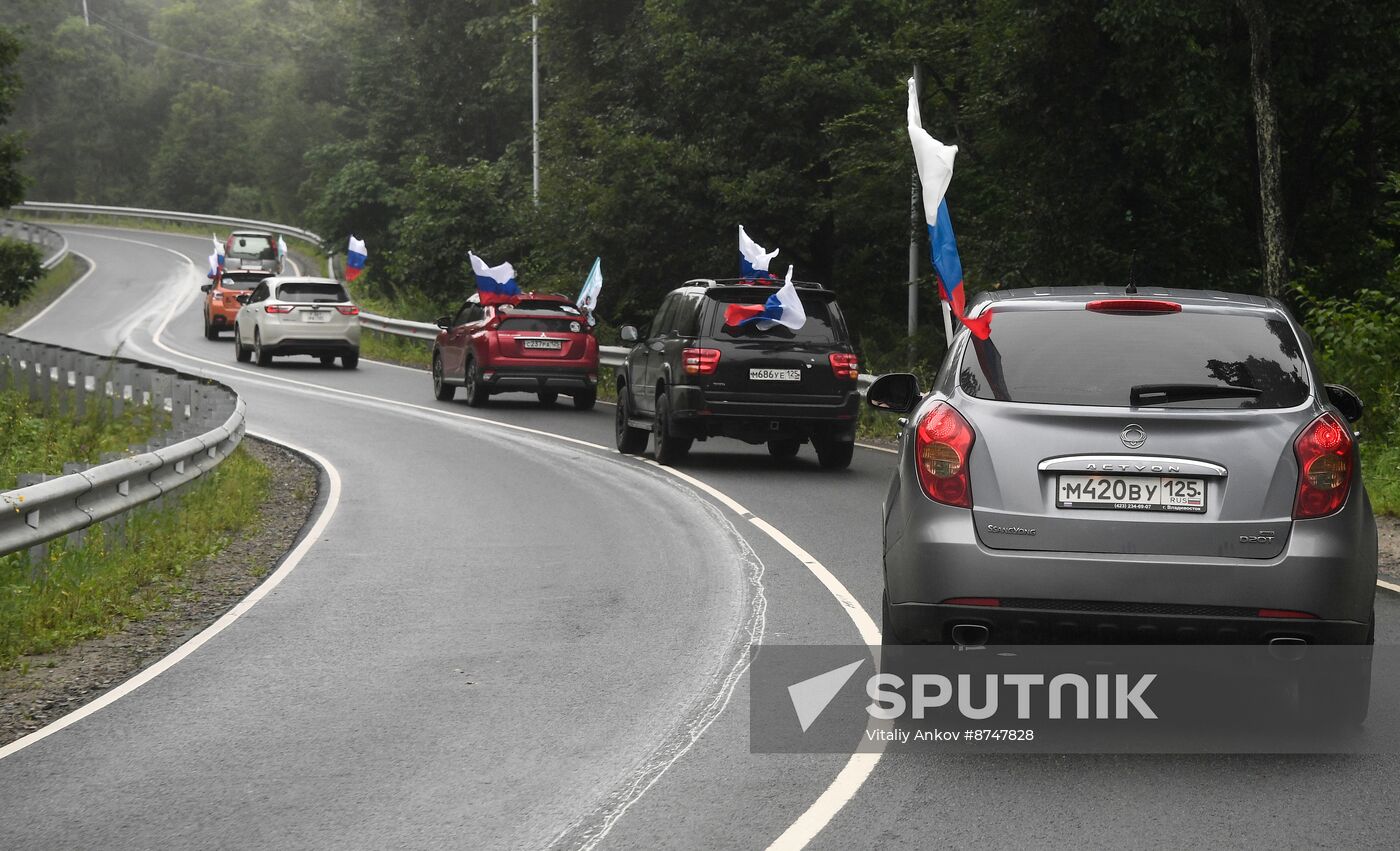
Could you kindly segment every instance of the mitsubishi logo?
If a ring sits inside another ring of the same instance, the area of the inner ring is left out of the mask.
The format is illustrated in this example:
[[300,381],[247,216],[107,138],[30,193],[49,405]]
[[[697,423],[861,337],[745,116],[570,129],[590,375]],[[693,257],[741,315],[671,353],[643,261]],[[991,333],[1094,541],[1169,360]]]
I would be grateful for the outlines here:
[[1130,449],[1136,449],[1142,447],[1148,438],[1144,428],[1140,425],[1136,424],[1129,424],[1123,428],[1120,434],[1120,439],[1125,446]]

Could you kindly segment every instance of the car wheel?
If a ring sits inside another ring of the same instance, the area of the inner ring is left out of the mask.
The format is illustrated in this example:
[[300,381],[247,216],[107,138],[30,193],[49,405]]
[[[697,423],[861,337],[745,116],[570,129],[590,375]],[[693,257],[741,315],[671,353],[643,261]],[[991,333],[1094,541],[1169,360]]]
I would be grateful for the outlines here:
[[242,344],[240,334],[238,329],[235,325],[233,337],[236,361],[241,363],[245,363],[249,361],[251,357],[251,353],[250,349]]
[[356,352],[346,353],[341,356],[342,365],[344,369],[351,370],[357,369],[360,355],[357,350]]
[[577,392],[573,394],[573,405],[577,410],[586,411],[593,409],[595,406],[597,398],[597,390],[594,386],[587,389]]
[[616,448],[623,454],[638,455],[644,453],[648,440],[649,434],[647,430],[633,427],[628,424],[630,409],[629,395],[626,385],[621,385],[619,391],[615,414],[615,430]]
[[264,349],[261,339],[260,330],[255,328],[254,343],[253,351],[256,362],[259,366],[267,366],[271,364],[273,356],[270,352]]
[[333,366],[335,362],[335,355],[320,355],[319,359],[322,366],[327,367]]
[[432,371],[433,389],[435,397],[438,401],[451,401],[455,398],[456,388],[445,381],[444,372],[440,355],[434,354],[432,361]]
[[537,397],[541,405],[546,406],[551,406],[555,404],[558,398],[558,393],[554,391],[541,391],[537,393]]
[[204,316],[204,335],[207,340],[219,340],[219,331],[211,322],[207,314]]
[[468,406],[473,407],[480,407],[486,405],[490,394],[480,376],[480,369],[473,358],[466,367],[465,395]]
[[793,438],[788,439],[776,439],[767,441],[767,447],[771,456],[782,459],[795,457],[799,452],[801,444],[800,440]]
[[828,439],[813,440],[819,462],[821,467],[827,469],[845,469],[849,466],[853,457],[854,442],[839,442]]
[[669,401],[664,392],[657,396],[656,415],[653,425],[655,456],[656,463],[665,466],[674,466],[687,455],[693,442],[692,438],[675,436],[671,431],[669,411]]

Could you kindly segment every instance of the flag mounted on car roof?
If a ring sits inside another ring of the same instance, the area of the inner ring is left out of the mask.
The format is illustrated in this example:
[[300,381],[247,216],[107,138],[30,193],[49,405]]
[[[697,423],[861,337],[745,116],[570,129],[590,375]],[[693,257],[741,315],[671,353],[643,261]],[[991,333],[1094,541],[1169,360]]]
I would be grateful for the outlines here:
[[345,273],[346,281],[354,282],[363,272],[367,256],[367,249],[364,241],[357,239],[353,234],[349,236]]
[[801,329],[806,321],[806,313],[792,280],[793,268],[790,264],[786,276],[784,286],[760,304],[732,304],[727,307],[725,317],[725,326],[743,326],[753,324],[760,330],[767,330],[778,324],[795,331]]
[[473,253],[469,252],[469,257],[475,276],[481,304],[515,303],[521,294],[512,265],[508,262],[492,267]]
[[922,126],[915,79],[911,77],[908,82],[908,128],[922,191],[922,197],[930,245],[930,255],[940,287],[940,295],[949,306],[953,315],[980,340],[989,337],[991,317],[988,313],[972,320],[966,316],[963,271],[945,195],[952,176],[954,159],[958,149],[956,145],[945,145],[932,137]]
[[[224,245],[218,241],[217,237],[211,236],[214,251],[213,255],[216,274],[222,272],[225,266],[225,252]],[[212,273],[209,277],[216,277]]]
[[741,277],[746,280],[757,279],[776,279],[769,271],[771,260],[779,253],[780,249],[775,249],[769,252],[749,237],[741,224],[739,230],[740,266]]
[[603,277],[601,271],[601,258],[595,258],[594,263],[582,287],[576,302],[578,306],[586,315],[590,325],[596,324],[593,313],[596,308],[599,295],[603,282]]

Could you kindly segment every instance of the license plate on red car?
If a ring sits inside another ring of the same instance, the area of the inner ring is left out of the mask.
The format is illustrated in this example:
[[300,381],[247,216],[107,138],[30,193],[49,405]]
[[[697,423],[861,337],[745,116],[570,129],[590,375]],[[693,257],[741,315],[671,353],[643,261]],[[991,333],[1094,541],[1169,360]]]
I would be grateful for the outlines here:
[[521,341],[523,348],[531,349],[558,350],[562,349],[563,340],[553,339],[526,339]]

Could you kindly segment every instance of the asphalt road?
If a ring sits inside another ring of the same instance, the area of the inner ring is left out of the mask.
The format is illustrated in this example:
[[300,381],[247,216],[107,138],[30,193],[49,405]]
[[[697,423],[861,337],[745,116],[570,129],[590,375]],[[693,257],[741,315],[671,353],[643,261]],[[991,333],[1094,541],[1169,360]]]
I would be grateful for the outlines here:
[[[68,228],[72,247],[95,262],[94,272],[23,335],[36,339],[159,362],[226,380],[248,399],[251,430],[313,450],[335,465],[345,489],[323,536],[281,585],[215,639],[136,692],[0,763],[0,848],[293,847],[320,848],[579,846],[601,838],[600,847],[765,847],[813,805],[847,764],[840,755],[750,755],[744,653],[749,643],[859,644],[856,621],[806,565],[713,494],[612,449],[612,410],[541,409],[527,396],[507,397],[482,410],[433,400],[427,372],[364,362],[353,372],[292,358],[265,369],[233,363],[232,343],[203,340],[197,298],[208,240],[110,229]],[[1393,844],[1389,817],[1400,766],[1393,756],[1069,756],[973,757],[887,755],[810,845],[816,848],[928,845],[1259,846]],[[789,463],[734,442],[700,444],[683,470],[769,523],[818,560],[877,619],[879,607],[879,508],[893,456],[861,449],[848,472],[820,471],[809,449]],[[1378,600],[1380,643],[1400,642],[1400,602],[1387,593]]]

